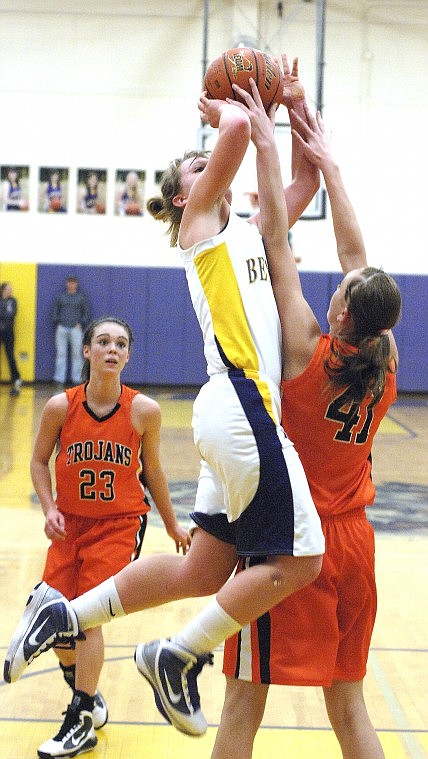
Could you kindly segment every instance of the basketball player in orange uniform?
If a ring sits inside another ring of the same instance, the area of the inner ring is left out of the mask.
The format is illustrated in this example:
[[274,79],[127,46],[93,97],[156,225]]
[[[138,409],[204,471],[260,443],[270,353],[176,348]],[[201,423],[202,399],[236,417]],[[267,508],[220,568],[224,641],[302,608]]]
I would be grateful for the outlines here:
[[[120,383],[121,372],[128,361],[133,337],[129,324],[111,317],[94,321],[88,326],[83,339],[84,364],[82,371],[83,383],[51,398],[44,409],[31,463],[32,479],[45,516],[45,534],[51,542],[42,579],[60,589],[66,598],[71,599],[92,588],[137,558],[140,554],[150,508],[144,489],[146,484],[177,550],[187,548],[187,532],[178,525],[171,503],[166,478],[159,459],[161,415],[158,404],[154,400]],[[39,757],[73,756],[91,749],[98,742],[93,728],[103,727],[108,717],[106,704],[97,687],[104,657],[102,626],[85,631],[86,640],[76,642],[76,651],[55,648],[66,681],[74,692],[60,733],[39,747]],[[53,495],[49,461],[55,448],[56,500]]]
[[[225,703],[212,759],[251,758],[254,739],[264,712],[269,683],[323,686],[328,715],[345,759],[384,759],[384,752],[369,717],[363,695],[363,683],[376,611],[376,588],[374,568],[374,534],[364,509],[374,502],[375,490],[371,477],[371,451],[374,435],[389,406],[396,398],[397,347],[391,331],[401,312],[401,297],[395,281],[381,270],[368,267],[361,231],[329,147],[320,114],[314,119],[305,106],[307,124],[291,111],[292,125],[304,157],[321,169],[330,201],[338,253],[344,277],[333,295],[327,315],[331,333],[322,335],[316,318],[304,298],[294,260],[285,242],[283,197],[280,191],[281,174],[272,130],[260,105],[239,90],[255,123],[272,139],[270,167],[259,167],[259,195],[270,272],[281,321],[283,347],[282,424],[298,450],[323,527],[326,545],[321,573],[313,583],[288,598],[225,642],[224,669],[227,679]],[[240,569],[246,571],[255,561],[250,558],[241,561]]]

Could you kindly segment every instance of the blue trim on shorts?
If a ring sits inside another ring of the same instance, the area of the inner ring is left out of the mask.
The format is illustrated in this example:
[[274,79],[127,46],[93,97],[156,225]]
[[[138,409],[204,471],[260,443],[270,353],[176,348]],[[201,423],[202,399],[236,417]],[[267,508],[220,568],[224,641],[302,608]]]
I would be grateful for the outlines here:
[[216,514],[207,514],[203,512],[191,512],[190,517],[196,524],[207,532],[220,540],[229,544],[236,545],[236,540],[234,528],[228,521],[226,514],[222,513]]
[[[271,658],[271,618],[269,610],[254,622],[257,627],[257,642],[259,653],[259,671],[260,683],[265,684],[271,684],[270,660]],[[257,565],[265,563],[268,557],[257,556],[253,557],[241,558],[238,564],[235,574],[239,573]],[[240,679],[242,640],[242,630],[237,633],[238,638],[236,656],[236,664],[234,674],[234,679]]]
[[259,484],[254,497],[243,513],[233,523],[235,530],[238,555],[250,556],[281,555],[293,555],[294,537],[294,506],[292,489],[281,443],[277,433],[276,425],[267,412],[256,384],[251,378],[247,378],[241,370],[229,371],[229,376],[252,430],[257,444],[260,462],[260,471]]

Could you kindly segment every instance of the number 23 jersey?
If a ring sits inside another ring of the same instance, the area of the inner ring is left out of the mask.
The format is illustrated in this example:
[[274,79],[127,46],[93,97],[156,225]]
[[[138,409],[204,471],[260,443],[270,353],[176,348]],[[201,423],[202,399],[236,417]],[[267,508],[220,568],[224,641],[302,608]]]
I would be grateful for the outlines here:
[[143,487],[143,465],[141,451],[141,438],[131,423],[131,404],[138,392],[122,384],[120,398],[111,413],[99,419],[90,409],[86,400],[85,385],[83,384],[66,390],[68,411],[59,437],[55,465],[57,492],[56,502],[61,512],[96,518],[108,518],[116,516],[143,514],[150,510]]

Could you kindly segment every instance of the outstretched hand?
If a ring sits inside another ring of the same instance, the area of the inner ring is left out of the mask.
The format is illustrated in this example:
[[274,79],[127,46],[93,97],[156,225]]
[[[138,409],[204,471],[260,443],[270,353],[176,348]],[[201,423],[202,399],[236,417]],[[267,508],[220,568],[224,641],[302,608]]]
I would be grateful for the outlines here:
[[260,142],[269,135],[269,140],[273,136],[275,124],[275,112],[277,108],[277,104],[273,104],[267,113],[262,102],[260,95],[254,80],[250,77],[249,81],[252,93],[250,94],[241,88],[235,83],[232,85],[234,90],[243,102],[227,99],[227,102],[232,104],[240,108],[246,112],[250,120],[251,128],[251,139],[257,148],[260,144]]
[[290,115],[293,136],[299,143],[306,158],[313,164],[319,168],[323,168],[326,162],[332,160],[330,144],[330,134],[326,132],[324,123],[319,110],[315,117],[311,114],[308,107],[305,102],[304,108],[306,121],[301,118],[295,111],[291,110]]
[[305,101],[305,91],[301,82],[299,79],[298,68],[298,59],[297,57],[293,59],[293,65],[291,71],[288,61],[287,55],[283,52],[281,56],[283,68],[283,91],[282,104],[286,106],[289,109],[294,107],[298,104]]
[[200,113],[200,117],[202,122],[209,125],[213,128],[218,128],[222,109],[225,105],[225,101],[222,100],[210,99],[206,97],[206,92],[204,91],[201,95],[198,102],[198,106]]

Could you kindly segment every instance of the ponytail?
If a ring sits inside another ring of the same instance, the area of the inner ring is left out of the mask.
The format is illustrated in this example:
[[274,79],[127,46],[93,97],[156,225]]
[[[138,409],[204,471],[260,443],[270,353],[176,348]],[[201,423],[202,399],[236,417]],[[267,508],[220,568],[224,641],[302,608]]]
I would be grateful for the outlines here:
[[349,315],[352,321],[353,333],[351,343],[357,349],[346,353],[340,349],[340,343],[334,338],[331,342],[331,354],[323,365],[333,387],[348,387],[349,397],[358,404],[370,393],[372,397],[371,405],[375,405],[380,399],[384,391],[387,372],[396,372],[396,365],[391,362],[389,331],[397,323],[401,313],[401,296],[396,282],[381,270],[366,266],[359,275],[349,283],[345,295]]
[[175,206],[172,199],[181,192],[181,175],[180,168],[183,162],[190,158],[195,158],[199,156],[208,157],[209,151],[198,151],[194,150],[185,152],[182,158],[172,161],[167,169],[162,174],[160,187],[161,195],[152,198],[147,201],[146,207],[150,215],[159,220],[168,223],[166,234],[170,236],[170,246],[174,248],[177,244],[179,231],[183,212],[183,208]]

